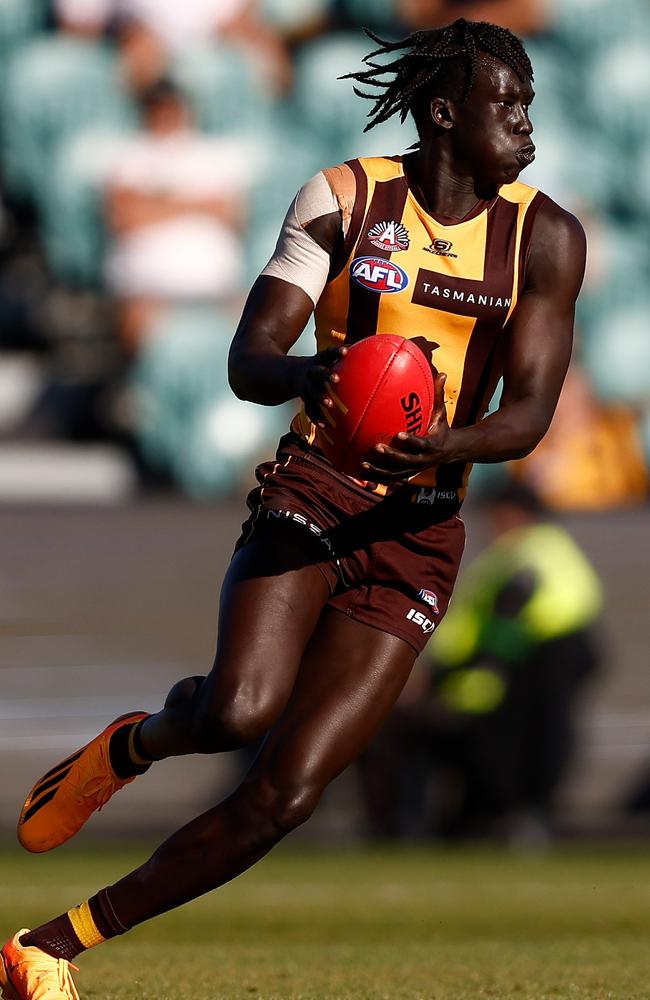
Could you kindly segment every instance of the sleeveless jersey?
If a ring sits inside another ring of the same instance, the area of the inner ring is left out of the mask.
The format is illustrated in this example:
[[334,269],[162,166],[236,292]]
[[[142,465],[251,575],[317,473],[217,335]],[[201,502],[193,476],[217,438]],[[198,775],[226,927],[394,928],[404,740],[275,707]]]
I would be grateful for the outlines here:
[[[524,280],[526,259],[534,217],[545,197],[540,191],[519,182],[502,186],[493,202],[480,204],[472,215],[455,224],[443,224],[425,212],[409,188],[400,156],[363,158],[323,171],[341,207],[344,228],[339,248],[333,254],[328,281],[315,309],[317,350],[355,342],[369,336],[391,333],[418,341],[435,370],[446,372],[445,401],[450,426],[461,427],[476,423],[485,413],[503,370],[505,327],[515,308]],[[422,488],[422,498],[463,499],[471,465],[452,463],[430,468],[409,481]],[[291,427],[315,447],[316,429],[302,410]]]

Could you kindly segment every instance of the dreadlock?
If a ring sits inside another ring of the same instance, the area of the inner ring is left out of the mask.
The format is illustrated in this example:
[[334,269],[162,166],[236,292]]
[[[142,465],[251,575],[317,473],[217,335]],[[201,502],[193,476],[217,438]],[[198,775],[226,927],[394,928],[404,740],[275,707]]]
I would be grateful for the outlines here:
[[[353,92],[364,99],[374,101],[364,132],[398,114],[402,123],[414,106],[419,104],[424,92],[434,81],[439,82],[451,70],[460,65],[463,73],[461,101],[466,100],[474,83],[480,52],[488,53],[508,65],[521,80],[534,78],[531,63],[522,43],[510,30],[488,22],[468,21],[461,18],[442,28],[416,32],[399,41],[385,41],[368,29],[363,30],[379,47],[368,54],[363,61],[369,68],[355,73],[346,74],[339,79],[352,79],[363,86],[383,91],[381,94],[364,91],[355,86]],[[390,61],[381,63],[374,61],[376,57],[394,54],[402,50],[402,54]],[[393,75],[391,80],[381,79]]]

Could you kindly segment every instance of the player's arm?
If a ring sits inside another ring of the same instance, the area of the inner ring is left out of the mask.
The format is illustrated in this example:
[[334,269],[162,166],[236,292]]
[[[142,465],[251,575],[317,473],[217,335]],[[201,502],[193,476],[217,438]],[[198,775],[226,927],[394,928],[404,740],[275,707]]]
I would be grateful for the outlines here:
[[275,405],[297,397],[303,397],[308,415],[317,423],[322,423],[321,405],[332,405],[324,390],[327,382],[339,380],[330,370],[345,348],[328,349],[310,357],[289,357],[288,352],[302,332],[327,281],[331,257],[340,235],[341,213],[324,187],[325,179],[319,174],[318,182],[302,189],[287,215],[274,256],[252,288],[231,346],[229,358],[229,382],[237,397],[266,405]]
[[449,428],[444,405],[444,373],[435,378],[436,399],[432,424],[426,437],[399,434],[394,447],[379,445],[375,450],[368,468],[385,479],[405,479],[430,466],[457,461],[490,463],[521,458],[533,450],[547,431],[556,407],[571,355],[576,300],[583,280],[586,255],[584,230],[576,218],[549,200],[540,209],[534,223],[524,288],[506,333],[507,345],[504,369],[504,389],[499,410],[469,427]]

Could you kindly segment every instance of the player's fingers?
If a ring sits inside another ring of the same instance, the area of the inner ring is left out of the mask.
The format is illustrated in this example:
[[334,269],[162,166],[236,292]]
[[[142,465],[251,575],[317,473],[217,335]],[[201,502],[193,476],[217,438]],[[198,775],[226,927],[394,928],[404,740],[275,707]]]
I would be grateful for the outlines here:
[[366,461],[374,468],[382,469],[389,472],[397,471],[402,472],[407,469],[413,470],[413,464],[419,460],[416,455],[392,448],[388,445],[377,445],[367,457]]
[[447,377],[446,373],[437,373],[434,379],[434,405],[433,410],[434,414],[445,410],[444,388]]
[[419,470],[409,469],[397,469],[389,470],[376,465],[371,462],[366,462],[362,464],[363,472],[368,481],[382,483],[399,482],[397,481],[407,480]]
[[343,357],[347,354],[347,348],[343,347],[334,347],[330,348],[326,348],[317,355],[320,365],[324,366],[329,370]]
[[426,438],[420,435],[416,435],[405,432],[400,432],[394,439],[397,445],[397,450],[409,453],[411,456],[420,454],[428,450],[429,444]]

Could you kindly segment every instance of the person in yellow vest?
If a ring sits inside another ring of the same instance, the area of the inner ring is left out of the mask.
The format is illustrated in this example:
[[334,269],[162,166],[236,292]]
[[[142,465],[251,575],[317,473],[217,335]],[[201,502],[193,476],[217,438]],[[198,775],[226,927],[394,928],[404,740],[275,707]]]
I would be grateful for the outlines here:
[[600,644],[594,632],[604,599],[599,578],[585,554],[561,524],[551,521],[539,499],[524,486],[513,484],[492,497],[487,507],[496,538],[466,571],[444,625],[427,646],[435,666],[433,686],[438,702],[461,729],[466,744],[459,769],[463,785],[455,823],[459,833],[502,828],[512,836],[545,836],[552,822],[553,796],[569,765],[575,743],[575,718],[578,696],[598,665]]
[[600,643],[595,631],[603,600],[600,580],[584,553],[564,527],[552,520],[536,494],[514,482],[488,498],[487,512],[495,538],[464,572],[442,627],[435,631],[424,653],[433,668],[416,695],[400,704],[379,737],[360,761],[360,775],[370,833],[386,837],[441,835],[448,838],[498,835],[511,839],[546,840],[551,832],[554,794],[569,765],[575,743],[575,715],[579,694],[598,666]]

